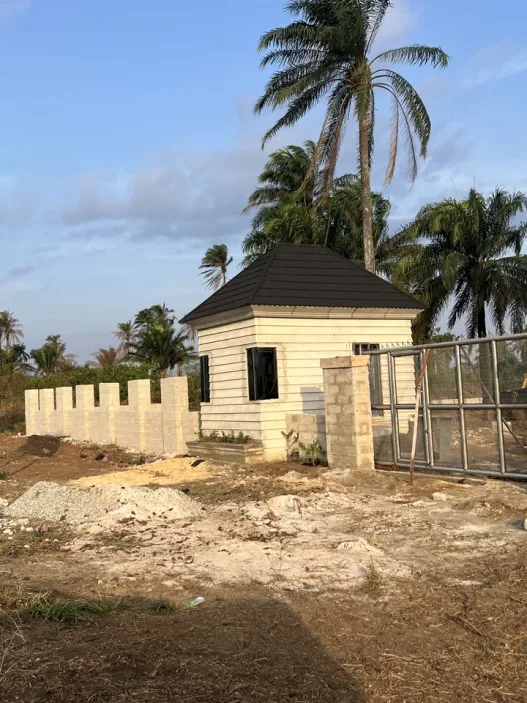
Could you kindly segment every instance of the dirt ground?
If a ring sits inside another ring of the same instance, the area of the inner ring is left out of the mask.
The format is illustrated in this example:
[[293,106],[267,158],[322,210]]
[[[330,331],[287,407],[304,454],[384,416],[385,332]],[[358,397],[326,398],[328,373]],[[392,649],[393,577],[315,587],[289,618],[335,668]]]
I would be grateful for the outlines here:
[[[330,703],[461,701],[527,702],[527,612],[526,485],[491,481],[460,484],[458,477],[420,476],[412,489],[405,473],[345,472],[285,463],[247,468],[181,459],[127,466],[139,458],[111,448],[85,447],[48,438],[15,438],[2,435],[0,439],[0,497],[11,502],[38,481],[52,481],[77,489],[109,485],[178,488],[204,507],[196,517],[178,521],[166,515],[129,515],[114,524],[104,519],[74,528],[63,522],[41,526],[27,522],[0,532],[0,688],[2,701],[180,702],[288,701]],[[35,611],[30,604],[43,597],[53,604],[103,601],[120,605],[111,612],[93,612],[76,624],[61,623],[56,610]],[[206,601],[190,610],[187,603],[198,595]],[[109,458],[105,463],[94,459],[101,453]]]

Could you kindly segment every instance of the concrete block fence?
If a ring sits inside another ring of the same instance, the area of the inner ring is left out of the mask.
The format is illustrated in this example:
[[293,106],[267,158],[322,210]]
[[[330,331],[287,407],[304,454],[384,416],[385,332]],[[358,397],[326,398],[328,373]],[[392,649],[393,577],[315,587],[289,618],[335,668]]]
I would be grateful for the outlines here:
[[161,380],[161,404],[151,404],[151,388],[149,379],[128,381],[128,406],[120,406],[119,383],[99,384],[99,406],[95,407],[95,390],[93,385],[75,386],[75,408],[73,401],[73,387],[51,389],[29,390],[25,392],[26,431],[28,436],[36,435],[68,436],[74,439],[101,444],[116,444],[127,449],[156,454],[176,454],[183,455],[187,453],[187,442],[195,440],[199,425],[199,413],[189,411],[187,378],[173,377]]

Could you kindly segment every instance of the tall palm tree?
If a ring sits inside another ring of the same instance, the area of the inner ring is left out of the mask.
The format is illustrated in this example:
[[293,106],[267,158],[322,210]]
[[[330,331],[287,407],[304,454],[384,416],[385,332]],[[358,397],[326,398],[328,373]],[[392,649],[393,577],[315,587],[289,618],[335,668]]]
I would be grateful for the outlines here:
[[125,357],[134,338],[135,330],[132,320],[120,323],[118,323],[113,336],[118,340],[118,351]]
[[100,348],[92,354],[94,361],[89,361],[88,366],[99,368],[111,366],[117,366],[123,362],[123,355],[120,350],[110,346],[108,349]]
[[0,314],[0,346],[3,340],[6,351],[9,351],[13,343],[18,344],[24,336],[22,330],[19,320],[10,311],[2,311]]
[[527,310],[527,256],[520,253],[527,234],[527,223],[516,224],[517,216],[527,208],[527,195],[517,192],[511,194],[498,188],[488,198],[472,188],[466,200],[447,199],[423,207],[407,230],[412,235],[425,241],[426,245],[421,248],[403,264],[404,272],[413,291],[428,308],[420,316],[423,336],[429,334],[438,317],[448,306],[452,305],[448,321],[450,329],[462,318],[466,319],[467,332],[470,337],[487,337],[489,316],[498,334],[504,334],[507,320],[513,333],[524,329]]
[[49,335],[46,340],[43,346],[30,352],[30,356],[34,360],[36,369],[38,375],[46,376],[51,375],[64,370],[69,370],[76,366],[75,360],[76,356],[70,353],[66,353],[66,345],[60,335]]
[[[362,230],[361,179],[349,173],[334,180],[330,197],[322,197],[316,190],[319,173],[319,166],[311,167],[315,146],[314,142],[308,140],[302,147],[293,145],[272,153],[259,178],[259,185],[249,198],[246,210],[256,209],[251,231],[243,240],[244,265],[248,265],[258,257],[268,252],[278,242],[324,245],[362,265],[364,260]],[[375,257],[378,270],[386,277],[394,278],[396,262],[414,245],[406,234],[389,235],[388,218],[390,211],[390,202],[379,193],[371,193]]]
[[157,326],[163,328],[168,328],[172,327],[176,319],[174,315],[174,310],[167,307],[165,303],[161,304],[157,304],[139,311],[135,317],[134,322],[135,331],[146,326]]
[[208,287],[215,291],[222,287],[227,282],[227,271],[228,267],[233,261],[233,256],[229,257],[228,248],[225,244],[211,246],[206,252],[201,262],[200,269]]
[[28,373],[32,371],[33,367],[28,363],[30,358],[28,353],[24,344],[15,344],[8,350],[0,348],[0,375],[11,374],[17,372]]
[[163,378],[177,366],[179,373],[183,364],[195,358],[196,355],[192,347],[187,345],[188,338],[183,331],[177,331],[172,327],[165,327],[157,325],[146,325],[139,332],[130,350],[130,357],[140,362],[147,363],[156,369]]
[[330,194],[346,125],[352,110],[358,125],[365,268],[375,272],[375,263],[371,195],[371,164],[374,140],[375,96],[377,90],[387,91],[393,102],[392,136],[386,176],[387,184],[391,181],[395,169],[401,127],[406,137],[411,178],[416,179],[419,155],[425,159],[431,131],[431,121],[423,101],[410,83],[403,76],[389,68],[390,64],[405,63],[421,66],[427,64],[442,68],[448,65],[448,57],[440,48],[416,45],[385,51],[372,56],[373,44],[392,0],[290,0],[285,7],[297,20],[286,26],[269,31],[260,39],[259,50],[267,52],[262,61],[262,67],[276,66],[277,70],[268,81],[263,95],[253,108],[258,115],[266,106],[274,109],[285,106],[286,112],[264,136],[263,145],[282,128],[293,125],[324,97],[327,101],[325,118],[312,162],[321,164],[321,194]]

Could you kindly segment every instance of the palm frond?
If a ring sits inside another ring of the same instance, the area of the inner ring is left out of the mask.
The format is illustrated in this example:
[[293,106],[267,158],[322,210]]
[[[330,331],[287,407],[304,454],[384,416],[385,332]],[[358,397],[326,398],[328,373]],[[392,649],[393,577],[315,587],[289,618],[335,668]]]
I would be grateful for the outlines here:
[[412,46],[401,47],[396,49],[384,51],[373,59],[371,63],[380,60],[392,63],[406,63],[419,66],[430,65],[435,68],[447,68],[449,61],[449,56],[439,47],[433,47],[422,45],[410,45]]

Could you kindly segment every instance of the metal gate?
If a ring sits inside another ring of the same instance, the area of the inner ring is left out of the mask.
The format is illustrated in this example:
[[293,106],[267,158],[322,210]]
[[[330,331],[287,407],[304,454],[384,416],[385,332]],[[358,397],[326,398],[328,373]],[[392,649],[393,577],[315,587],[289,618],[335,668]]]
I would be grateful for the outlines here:
[[[378,465],[395,465],[406,468],[410,465],[415,424],[417,421],[417,449],[414,462],[417,468],[488,475],[505,475],[512,478],[527,478],[527,334],[520,335],[440,343],[414,347],[383,349],[371,352],[370,368],[375,458]],[[419,375],[423,377],[421,390],[417,393]]]

